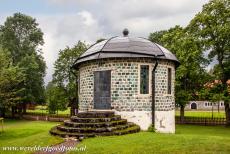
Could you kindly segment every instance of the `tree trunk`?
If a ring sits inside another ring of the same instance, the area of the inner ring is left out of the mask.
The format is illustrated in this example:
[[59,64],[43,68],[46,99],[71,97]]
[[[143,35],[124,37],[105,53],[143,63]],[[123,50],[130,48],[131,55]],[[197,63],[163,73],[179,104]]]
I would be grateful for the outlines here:
[[16,117],[15,116],[15,107],[11,107],[11,110],[12,118]]
[[184,123],[184,106],[181,106],[180,109],[180,119],[181,123]]
[[5,108],[0,108],[0,117],[3,117],[4,119],[5,115]]
[[23,106],[22,111],[24,115],[26,112],[26,103],[23,103],[23,104],[22,108]]
[[16,108],[18,112],[19,117],[22,118],[22,104],[20,104],[20,105],[16,107]]
[[225,108],[226,122],[226,126],[230,126],[230,107],[228,102],[225,102]]
[[[225,101],[224,103],[225,107],[226,122],[226,126],[230,126],[230,102],[229,101]],[[226,78],[221,82],[224,84],[224,89],[227,91],[224,93],[225,97],[228,97],[229,94],[227,89],[228,89],[227,81]]]
[[[224,89],[227,89],[228,85],[227,86],[228,77],[227,72],[226,72],[223,64],[224,54],[223,49],[221,53],[221,51],[219,47],[217,49],[217,53],[220,53],[217,56],[217,58],[221,71],[222,74],[221,77],[222,84],[224,85]],[[226,122],[226,126],[230,126],[230,108],[229,104],[230,102],[225,102],[225,108]],[[229,92],[225,93],[225,95],[230,95],[227,93]]]

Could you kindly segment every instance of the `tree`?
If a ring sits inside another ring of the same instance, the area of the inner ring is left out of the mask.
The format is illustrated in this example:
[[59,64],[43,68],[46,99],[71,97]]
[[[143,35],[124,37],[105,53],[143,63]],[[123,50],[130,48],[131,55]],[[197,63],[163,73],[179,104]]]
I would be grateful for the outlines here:
[[5,111],[10,108],[15,108],[17,104],[21,101],[23,100],[22,95],[25,91],[25,89],[21,87],[21,85],[23,82],[25,77],[20,67],[12,65],[12,60],[2,48],[0,48],[0,62],[1,60],[0,67],[0,112],[1,112],[0,116],[5,116]]
[[71,68],[76,59],[85,51],[87,47],[83,42],[79,41],[73,48],[66,47],[64,50],[60,50],[58,59],[56,60],[54,65],[55,71],[53,75],[53,82],[64,89],[65,91],[66,97],[69,101],[69,104],[73,104],[76,99],[76,86],[77,86],[76,82],[76,78],[75,74],[76,74],[75,70],[71,70]]
[[184,122],[184,110],[186,103],[187,105],[190,100],[191,100],[192,96],[190,92],[191,91],[185,90],[183,89],[178,86],[176,86],[176,90],[175,97],[176,105],[179,105],[180,109],[180,118],[181,122]]
[[171,51],[176,55],[179,60],[181,64],[176,71],[176,81],[175,88],[176,104],[180,106],[180,113],[182,122],[184,118],[184,109],[189,100],[196,99],[197,90],[201,89],[207,74],[204,69],[207,63],[207,62],[203,56],[202,50],[199,40],[195,37],[191,36],[187,31],[187,30],[179,26],[176,26],[166,31],[155,32],[150,34],[149,39],[154,42],[156,41],[161,43],[165,47]]
[[66,94],[64,89],[62,88],[64,87],[60,87],[56,85],[52,82],[49,82],[46,88],[46,100],[48,104],[48,109],[50,114],[56,114],[58,111],[59,110],[63,111],[67,109],[67,104],[68,100],[66,98]]
[[227,81],[229,78],[229,73],[230,65],[229,67],[230,53],[230,25],[230,0],[211,0],[210,2],[204,5],[202,11],[197,14],[191,21],[188,27],[190,33],[198,37],[202,43],[203,49],[209,51],[209,58],[213,60],[213,59],[217,59],[218,63],[218,67],[217,65],[219,75],[218,76],[224,86],[222,92],[225,97],[225,108],[227,123],[230,127],[230,105],[229,94],[227,91]]
[[151,41],[159,44],[163,44],[162,40],[162,36],[167,33],[167,30],[160,30],[162,31],[158,31],[151,33],[150,32],[149,39]]
[[43,40],[43,34],[40,28],[38,28],[38,24],[35,19],[29,16],[19,13],[15,13],[14,15],[7,18],[4,25],[0,26],[0,39],[3,49],[9,52],[9,56],[11,57],[12,61],[12,66],[19,67],[24,75],[24,79],[22,84],[16,88],[20,89],[24,88],[23,98],[20,103],[18,102],[17,106],[25,112],[26,102],[42,102],[44,99],[44,83],[43,79],[45,75],[45,71],[46,67],[42,54],[41,50],[39,46],[43,45],[44,41]]
[[34,53],[35,54],[27,55],[18,63],[18,66],[22,69],[24,74],[25,74],[25,79],[23,85],[23,86],[25,89],[24,102],[30,102],[32,101],[38,103],[44,103],[45,99],[44,88],[44,80],[43,80],[45,73],[46,66],[42,56]]
[[38,28],[38,23],[36,23],[36,19],[33,18],[29,16],[20,13],[16,13],[12,16],[8,17],[7,18],[4,24],[5,25],[0,26],[1,43],[2,43],[3,48],[8,50],[11,54],[13,61],[13,63],[17,63],[27,54],[31,55],[32,54],[36,51],[40,52],[41,50],[37,47],[44,44],[43,38],[43,34],[40,28]]

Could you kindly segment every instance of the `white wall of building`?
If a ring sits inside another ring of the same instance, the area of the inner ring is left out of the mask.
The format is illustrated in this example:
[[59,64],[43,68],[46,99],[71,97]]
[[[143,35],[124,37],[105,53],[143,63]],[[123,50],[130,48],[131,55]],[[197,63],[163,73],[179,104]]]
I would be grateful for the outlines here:
[[[171,111],[155,111],[155,131],[161,133],[175,133],[175,111],[173,110]],[[129,112],[125,111],[119,112],[120,111],[115,111],[115,114],[121,115],[122,118],[126,119],[130,122],[134,122],[134,123],[139,125],[140,126],[142,130],[147,130],[152,123],[152,112],[150,111],[133,111]]]
[[165,133],[175,133],[175,111],[173,110],[169,111],[155,111],[155,126],[156,132]]

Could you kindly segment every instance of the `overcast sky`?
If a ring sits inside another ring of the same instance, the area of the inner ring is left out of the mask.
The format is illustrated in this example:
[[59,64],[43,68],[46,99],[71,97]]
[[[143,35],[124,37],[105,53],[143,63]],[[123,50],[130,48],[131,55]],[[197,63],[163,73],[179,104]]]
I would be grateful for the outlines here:
[[7,16],[13,15],[13,13],[20,12],[31,16],[37,19],[37,21],[44,34],[44,39],[45,43],[43,49],[45,59],[47,66],[47,74],[45,78],[46,83],[52,80],[53,64],[57,58],[58,51],[68,46],[72,46],[80,40],[84,41],[89,44],[93,43],[100,38],[107,38],[121,35],[124,28],[128,28],[131,36],[148,37],[149,33],[160,30],[167,29],[176,25],[186,26],[196,13],[202,10],[202,5],[208,2],[208,0],[102,0],[32,0],[0,0],[0,24],[3,24]]

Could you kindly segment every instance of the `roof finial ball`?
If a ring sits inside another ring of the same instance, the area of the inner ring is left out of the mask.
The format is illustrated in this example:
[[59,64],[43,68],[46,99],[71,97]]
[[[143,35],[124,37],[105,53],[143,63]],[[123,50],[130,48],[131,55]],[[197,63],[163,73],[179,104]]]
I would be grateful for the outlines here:
[[126,37],[128,36],[129,32],[127,28],[126,27],[123,31],[123,36]]

